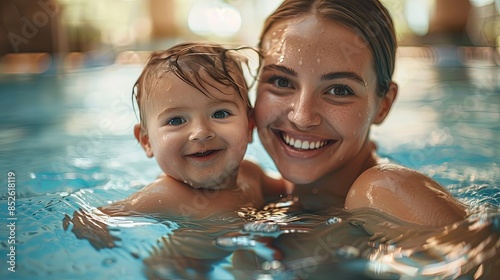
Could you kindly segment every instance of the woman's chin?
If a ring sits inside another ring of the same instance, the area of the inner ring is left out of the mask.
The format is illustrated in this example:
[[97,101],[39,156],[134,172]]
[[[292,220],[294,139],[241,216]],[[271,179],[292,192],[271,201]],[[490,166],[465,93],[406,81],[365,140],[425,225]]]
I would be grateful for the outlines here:
[[310,184],[318,180],[318,176],[316,176],[310,172],[306,172],[307,168],[305,168],[301,170],[291,171],[281,171],[280,169],[280,172],[285,179],[297,185],[303,185]]

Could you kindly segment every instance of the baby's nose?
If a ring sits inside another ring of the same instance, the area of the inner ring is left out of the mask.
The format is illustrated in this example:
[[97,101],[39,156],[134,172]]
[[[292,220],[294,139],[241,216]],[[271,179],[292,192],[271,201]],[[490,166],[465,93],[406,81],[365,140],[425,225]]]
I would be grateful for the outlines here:
[[198,127],[194,129],[192,133],[190,134],[189,139],[191,141],[204,141],[212,139],[215,137],[215,132],[207,126],[198,126]]

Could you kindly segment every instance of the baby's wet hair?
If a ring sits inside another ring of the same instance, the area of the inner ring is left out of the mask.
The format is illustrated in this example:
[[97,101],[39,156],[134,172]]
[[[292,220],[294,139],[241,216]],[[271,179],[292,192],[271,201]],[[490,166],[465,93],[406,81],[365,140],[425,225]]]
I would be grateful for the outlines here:
[[138,104],[141,126],[145,127],[144,108],[144,102],[155,88],[159,81],[164,78],[169,73],[173,73],[181,80],[211,98],[216,98],[210,94],[210,89],[214,89],[224,94],[233,94],[233,92],[224,92],[219,86],[232,88],[247,104],[250,109],[251,107],[248,95],[248,85],[244,77],[243,66],[249,68],[248,59],[238,51],[247,50],[254,50],[250,47],[226,48],[218,44],[189,42],[176,45],[164,51],[153,52],[150,56],[141,74],[134,85],[132,94]]

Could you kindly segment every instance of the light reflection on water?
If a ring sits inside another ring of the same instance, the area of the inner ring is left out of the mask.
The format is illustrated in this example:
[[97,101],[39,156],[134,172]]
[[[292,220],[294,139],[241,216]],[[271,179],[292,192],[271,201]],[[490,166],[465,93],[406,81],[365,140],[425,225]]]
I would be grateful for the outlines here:
[[[334,210],[330,219],[325,220],[329,215],[325,213],[318,215],[293,215],[293,222],[284,222],[288,219],[280,214],[283,221],[278,219],[255,221],[241,225],[237,224],[239,235],[225,227],[219,229],[215,227],[203,230],[189,229],[174,232],[169,238],[163,239],[161,243],[145,261],[146,271],[151,279],[218,279],[221,275],[212,275],[212,268],[222,262],[229,266],[226,272],[228,279],[235,277],[239,279],[330,279],[334,275],[346,279],[390,279],[395,278],[448,279],[466,275],[472,277],[493,275],[498,272],[500,241],[500,216],[483,214],[476,217],[471,217],[465,221],[439,229],[412,225],[377,212],[362,209],[348,213]],[[267,222],[274,226],[262,226]]]
[[[91,214],[87,223],[108,226],[117,248],[96,250],[86,239],[78,239],[72,232],[71,222],[64,230],[63,220],[81,210],[92,214],[96,207],[127,197],[153,179],[159,172],[155,162],[146,158],[132,136],[132,126],[136,121],[131,104],[131,87],[140,71],[139,67],[122,68],[112,67],[58,77],[50,76],[22,77],[0,79],[2,102],[0,140],[0,170],[14,170],[18,179],[18,279],[71,278],[97,278],[116,279],[126,277],[137,279],[181,276],[194,279],[330,279],[334,274],[345,278],[408,279],[417,277],[430,279],[455,278],[463,274],[489,279],[498,272],[500,243],[498,149],[500,110],[500,69],[489,67],[440,68],[412,59],[399,62],[395,79],[400,83],[400,91],[395,107],[384,124],[373,129],[372,134],[381,154],[433,177],[469,206],[472,214],[466,221],[438,229],[417,227],[376,212],[361,210],[349,213],[338,210],[315,214],[293,213],[286,202],[262,211],[246,209],[227,217],[214,217],[208,221],[190,222],[174,217],[136,217],[113,219]],[[275,168],[257,141],[249,149],[248,155],[257,158],[270,170]],[[0,240],[2,256],[7,247],[6,240]],[[7,236],[6,228],[0,228],[0,236]],[[6,209],[2,206],[0,214],[6,216]],[[0,197],[5,203],[5,193]]]

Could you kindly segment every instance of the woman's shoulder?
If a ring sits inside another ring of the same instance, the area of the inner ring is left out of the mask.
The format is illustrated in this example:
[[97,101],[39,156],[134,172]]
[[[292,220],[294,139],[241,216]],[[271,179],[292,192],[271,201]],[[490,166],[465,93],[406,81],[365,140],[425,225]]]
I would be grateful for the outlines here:
[[360,208],[364,207],[375,208],[405,220],[419,224],[435,226],[443,226],[463,219],[466,214],[464,207],[456,199],[434,180],[427,176],[415,170],[394,164],[378,164],[364,171],[355,181],[351,187],[345,201],[345,207],[348,209]]

